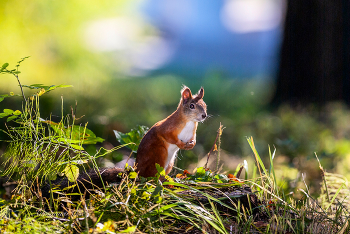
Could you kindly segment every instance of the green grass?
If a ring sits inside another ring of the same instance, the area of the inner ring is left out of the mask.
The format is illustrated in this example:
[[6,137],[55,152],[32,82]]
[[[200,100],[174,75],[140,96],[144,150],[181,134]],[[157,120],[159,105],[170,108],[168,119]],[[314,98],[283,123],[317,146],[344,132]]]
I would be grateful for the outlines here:
[[[33,89],[37,91],[27,98],[22,91],[23,105],[22,110],[5,109],[0,117],[7,119],[6,129],[1,130],[8,135],[8,146],[1,158],[5,161],[1,175],[16,181],[17,185],[11,197],[0,199],[0,233],[175,233],[269,233],[350,233],[350,220],[349,181],[343,176],[326,172],[318,161],[319,171],[322,176],[322,182],[318,197],[313,197],[307,184],[299,188],[300,196],[284,192],[282,178],[276,177],[276,149],[269,148],[269,154],[263,158],[259,154],[252,137],[247,138],[255,162],[249,165],[245,162],[237,167],[235,175],[220,172],[219,166],[221,143],[228,139],[222,138],[223,125],[220,125],[215,142],[208,156],[214,152],[217,159],[215,172],[210,170],[204,165],[193,172],[183,171],[166,182],[159,182],[159,176],[165,173],[160,167],[158,177],[150,180],[139,178],[135,172],[124,173],[121,183],[106,186],[97,191],[88,199],[81,193],[79,201],[71,201],[70,196],[58,190],[58,198],[52,195],[47,204],[41,197],[40,188],[44,182],[53,180],[58,176],[65,176],[72,182],[76,182],[78,175],[90,168],[98,169],[98,159],[126,145],[135,152],[142,135],[147,128],[139,127],[127,134],[117,133],[117,137],[124,144],[111,150],[101,149],[91,154],[85,150],[87,144],[94,145],[102,140],[87,128],[87,124],[77,125],[74,108],[68,116],[63,113],[60,122],[54,122],[49,119],[41,119],[39,105],[40,97],[48,92],[66,86],[45,86],[41,85],[23,86],[19,83],[20,87]],[[21,60],[16,68],[9,71],[4,63],[0,72],[15,76],[19,82],[18,69]],[[15,95],[1,95],[2,100]],[[244,169],[244,179],[237,179]],[[65,204],[64,209],[59,208],[61,203]],[[315,165],[318,159],[316,155]]]
[[[184,173],[178,176],[171,182],[160,183],[157,179],[148,181],[134,175],[130,176],[124,175],[124,180],[118,185],[109,186],[88,200],[83,199],[66,207],[64,211],[42,209],[33,194],[21,194],[22,190],[9,201],[2,200],[0,215],[2,219],[1,230],[5,232],[20,232],[24,230],[35,233],[51,231],[62,232],[87,232],[104,233],[108,230],[117,233],[123,232],[148,233],[177,233],[196,229],[209,233],[346,233],[350,232],[349,219],[349,200],[348,195],[349,185],[346,179],[341,176],[324,172],[324,181],[321,196],[317,199],[312,198],[308,193],[307,189],[303,190],[305,196],[303,200],[295,200],[290,196],[285,195],[276,183],[272,160],[268,171],[263,163],[260,156],[255,148],[253,138],[249,138],[248,142],[251,147],[256,159],[257,177],[243,181],[221,174],[216,174],[203,168],[198,168],[195,174]],[[249,186],[257,196],[259,204],[253,208],[253,204],[245,205],[241,204],[239,200],[235,200],[225,192],[228,188],[236,191],[245,186]],[[68,197],[62,196],[55,202],[67,201]],[[221,200],[228,196],[228,203]]]

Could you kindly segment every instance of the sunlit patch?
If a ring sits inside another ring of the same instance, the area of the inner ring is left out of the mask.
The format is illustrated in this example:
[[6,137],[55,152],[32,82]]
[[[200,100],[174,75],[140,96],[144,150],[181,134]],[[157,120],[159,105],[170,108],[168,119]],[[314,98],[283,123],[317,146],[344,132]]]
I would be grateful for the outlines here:
[[98,20],[88,23],[84,29],[84,39],[87,49],[98,52],[118,52],[121,56],[126,72],[130,75],[136,76],[145,75],[146,71],[157,69],[159,68],[169,61],[174,52],[174,47],[161,37],[156,29],[152,27],[143,20],[124,17],[117,17],[119,18],[114,18]]
[[266,31],[274,29],[280,26],[282,22],[283,16],[284,6],[285,0],[227,0],[222,10],[221,15],[221,19],[224,26],[229,30],[238,33],[246,33],[253,32]]
[[118,17],[120,18],[114,18],[98,20],[90,22],[85,28],[84,39],[87,45],[90,50],[101,51],[110,51],[121,50],[126,49],[131,47],[131,43],[137,38],[140,33],[142,29],[141,25],[130,19],[126,18]]

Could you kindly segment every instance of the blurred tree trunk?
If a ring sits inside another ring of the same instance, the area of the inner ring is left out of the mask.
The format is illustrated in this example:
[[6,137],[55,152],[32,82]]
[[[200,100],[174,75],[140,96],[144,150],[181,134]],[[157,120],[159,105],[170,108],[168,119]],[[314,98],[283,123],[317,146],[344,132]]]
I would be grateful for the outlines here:
[[317,103],[322,105],[329,101],[343,100],[350,105],[350,0],[289,0],[285,25],[284,37],[281,54],[280,67],[277,80],[276,92],[273,100],[273,104],[279,104],[283,102],[288,102],[294,104]]

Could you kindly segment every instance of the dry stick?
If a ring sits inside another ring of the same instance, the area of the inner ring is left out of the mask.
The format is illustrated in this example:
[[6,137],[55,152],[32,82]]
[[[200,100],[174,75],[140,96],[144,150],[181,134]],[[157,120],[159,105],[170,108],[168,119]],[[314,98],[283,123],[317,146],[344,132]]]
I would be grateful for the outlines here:
[[216,169],[218,172],[219,168],[220,157],[221,141],[221,137],[223,129],[223,126],[220,121],[220,125],[218,131],[219,136],[218,139],[217,154],[217,158]]
[[328,188],[325,175],[325,171],[324,171],[323,167],[322,167],[317,155],[315,151],[315,155],[317,160],[319,164],[319,168],[320,168],[322,174],[322,178],[325,185],[326,193],[328,201],[329,202],[330,202],[329,191],[328,193]]
[[208,154],[206,163],[204,167],[206,170],[207,168],[208,162],[210,157],[211,151],[212,153],[214,149],[216,145],[216,144],[219,134],[219,132],[216,137],[215,141],[211,149]]
[[[132,150],[128,157],[126,161],[126,165],[127,164],[133,153],[133,152]],[[134,144],[135,144],[135,143],[134,142]],[[135,164],[135,163],[134,162],[134,164]]]
[[220,130],[222,127],[221,122],[220,125],[215,141],[211,149],[208,154],[207,159],[207,161],[204,167],[206,170],[207,168],[208,163],[210,156],[210,154],[214,151],[216,144],[217,141],[222,132],[222,129],[220,132]]
[[244,167],[243,165],[242,165],[239,170],[235,176],[237,177],[235,178],[239,178]]

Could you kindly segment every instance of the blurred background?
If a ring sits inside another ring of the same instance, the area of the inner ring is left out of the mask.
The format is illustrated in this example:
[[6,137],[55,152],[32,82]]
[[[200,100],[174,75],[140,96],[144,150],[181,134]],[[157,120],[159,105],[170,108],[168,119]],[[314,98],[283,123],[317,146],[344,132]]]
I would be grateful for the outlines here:
[[[254,158],[245,137],[253,136],[258,151],[268,164],[268,147],[276,148],[275,169],[282,186],[290,192],[304,186],[301,173],[304,173],[313,193],[317,193],[321,175],[315,155],[316,152],[326,171],[338,173],[350,178],[350,112],[348,106],[350,102],[350,15],[350,3],[346,1],[318,0],[297,1],[277,0],[227,0],[223,1],[177,0],[101,0],[95,3],[78,0],[63,1],[13,0],[0,2],[0,63],[10,63],[11,68],[23,57],[30,56],[20,67],[22,85],[40,84],[49,85],[71,84],[73,88],[59,89],[41,98],[41,117],[60,121],[63,95],[63,113],[68,114],[77,105],[77,117],[83,116],[79,123],[89,123],[87,127],[106,140],[101,145],[108,148],[118,145],[112,130],[128,132],[137,125],[151,126],[174,111],[178,104],[182,84],[189,86],[194,94],[202,85],[205,90],[204,99],[208,106],[208,114],[213,116],[198,126],[196,147],[190,151],[181,151],[177,163],[180,168],[189,169],[204,165],[207,154],[214,143],[220,122],[224,125],[221,159],[224,171],[234,171],[238,164],[246,160],[252,173]],[[0,93],[20,93],[16,78],[3,74],[0,78]],[[102,166],[110,165],[122,159],[123,154],[129,154],[122,150],[108,156],[100,162]],[[21,108],[21,97],[7,99],[0,103],[0,108]],[[0,154],[6,149],[2,143]],[[2,120],[1,129],[5,126]]]

